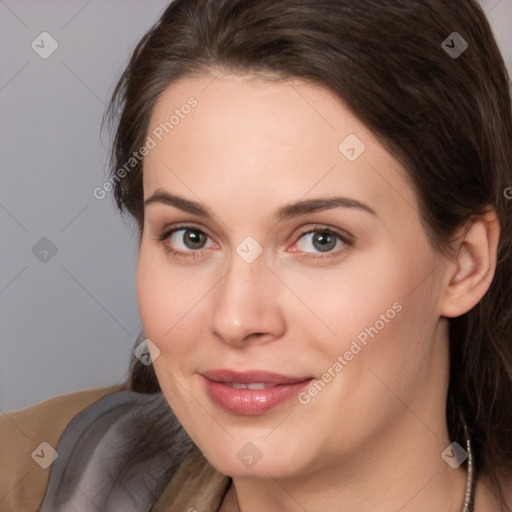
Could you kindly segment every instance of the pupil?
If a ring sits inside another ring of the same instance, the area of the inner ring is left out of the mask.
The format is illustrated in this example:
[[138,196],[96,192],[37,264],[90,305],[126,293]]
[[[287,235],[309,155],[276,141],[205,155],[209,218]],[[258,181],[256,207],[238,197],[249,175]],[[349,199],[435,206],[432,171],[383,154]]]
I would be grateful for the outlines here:
[[185,232],[183,239],[184,243],[188,248],[193,249],[198,249],[203,247],[205,243],[205,237],[203,233],[199,231],[192,231],[190,230]]
[[322,252],[326,252],[331,250],[335,248],[336,242],[336,237],[329,233],[325,232],[319,232],[314,235],[313,239],[313,243],[316,249]]

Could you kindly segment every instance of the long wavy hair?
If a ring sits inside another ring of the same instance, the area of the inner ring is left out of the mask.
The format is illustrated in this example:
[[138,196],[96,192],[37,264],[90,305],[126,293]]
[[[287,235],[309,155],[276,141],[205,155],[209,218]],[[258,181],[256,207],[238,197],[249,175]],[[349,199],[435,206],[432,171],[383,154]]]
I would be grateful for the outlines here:
[[[136,47],[116,87],[104,119],[114,132],[110,163],[112,195],[122,214],[129,214],[137,223],[140,243],[144,219],[142,176],[143,159],[126,172],[126,162],[146,141],[150,116],[160,95],[178,79],[202,73],[225,71],[287,79],[296,77],[326,87],[337,95],[406,169],[419,200],[421,219],[434,248],[446,255],[454,234],[467,220],[491,207],[497,212],[501,232],[495,276],[487,293],[475,307],[462,316],[450,319],[450,378],[445,409],[450,438],[464,446],[463,414],[469,428],[477,471],[487,471],[498,496],[505,502],[501,478],[512,470],[512,199],[512,135],[512,117],[509,75],[483,10],[474,0],[173,0]],[[161,391],[153,369],[132,357],[126,388],[149,394]],[[460,56],[450,55],[442,45],[446,39],[451,47],[455,31],[467,42],[467,48]]]

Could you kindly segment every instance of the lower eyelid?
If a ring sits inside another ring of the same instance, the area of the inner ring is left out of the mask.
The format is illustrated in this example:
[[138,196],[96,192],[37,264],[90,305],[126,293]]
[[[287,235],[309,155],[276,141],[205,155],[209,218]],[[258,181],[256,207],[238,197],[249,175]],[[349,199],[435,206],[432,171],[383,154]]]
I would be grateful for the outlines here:
[[326,252],[309,252],[301,251],[297,253],[301,258],[323,259],[334,258],[340,256],[350,248],[349,244],[345,244],[340,247],[336,249]]
[[178,257],[189,258],[196,259],[199,255],[200,251],[182,251],[166,248],[167,251],[171,254]]

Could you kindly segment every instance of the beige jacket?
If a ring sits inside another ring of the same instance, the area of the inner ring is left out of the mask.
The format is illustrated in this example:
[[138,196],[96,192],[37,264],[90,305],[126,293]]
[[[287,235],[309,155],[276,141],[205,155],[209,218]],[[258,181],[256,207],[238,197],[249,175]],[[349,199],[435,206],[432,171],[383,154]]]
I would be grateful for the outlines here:
[[[151,423],[146,408],[137,406],[149,396],[123,391],[121,387],[114,386],[71,393],[58,396],[31,407],[0,416],[0,511],[5,512],[40,512],[44,500],[48,500],[50,481],[58,480],[58,465],[62,465],[61,487],[54,487],[58,500],[65,490],[72,496],[69,506],[62,505],[62,509],[50,502],[45,510],[65,510],[81,512],[91,510],[107,512],[130,509],[123,504],[126,495],[141,485],[139,472],[135,472],[139,480],[130,480],[131,476],[127,475],[118,499],[103,508],[91,505],[98,502],[93,494],[110,475],[107,468],[103,476],[104,461],[95,462],[94,457],[102,457],[104,443],[114,429],[110,425],[119,424],[121,428],[115,434],[123,436],[139,420],[135,434],[140,434],[141,426]],[[163,492],[157,487],[159,497],[149,506],[136,509],[157,512],[216,512],[231,482],[230,478],[221,474],[208,463],[196,446],[192,444],[190,451],[186,452],[172,477],[164,485]],[[114,417],[109,410],[115,408],[108,401],[126,396],[127,402],[115,410],[123,411]],[[66,445],[81,428],[84,432],[71,443],[81,449],[66,453]],[[87,475],[83,468],[85,461],[90,462],[92,474]],[[158,471],[162,470],[162,459],[155,459]],[[87,423],[84,418],[92,411],[94,418]],[[130,461],[129,447],[121,455]],[[129,416],[133,411],[139,411],[141,417]],[[142,473],[152,466],[144,462]],[[67,475],[72,475],[73,483],[66,481]],[[88,440],[89,445],[79,446],[83,440]],[[95,446],[99,446],[98,453],[93,456]],[[57,450],[57,456],[53,455],[52,449]],[[132,396],[136,396],[136,402],[132,402]],[[68,462],[62,466],[67,456]],[[115,443],[107,446],[119,446]]]

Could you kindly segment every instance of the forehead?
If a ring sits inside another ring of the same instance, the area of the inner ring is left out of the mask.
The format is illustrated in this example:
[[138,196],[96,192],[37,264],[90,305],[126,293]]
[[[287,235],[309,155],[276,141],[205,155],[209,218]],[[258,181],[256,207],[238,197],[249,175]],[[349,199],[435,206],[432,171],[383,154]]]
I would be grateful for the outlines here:
[[169,87],[160,98],[152,113],[148,131],[155,144],[144,160],[144,194],[146,198],[159,187],[189,196],[191,192],[205,201],[227,199],[240,202],[240,208],[251,208],[271,202],[284,202],[316,194],[352,194],[367,202],[397,210],[397,198],[401,198],[404,208],[408,209],[417,201],[405,178],[406,172],[340,99],[324,87],[298,80],[267,80],[256,77],[206,74],[183,79]]

